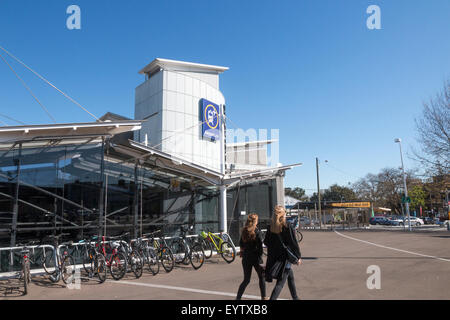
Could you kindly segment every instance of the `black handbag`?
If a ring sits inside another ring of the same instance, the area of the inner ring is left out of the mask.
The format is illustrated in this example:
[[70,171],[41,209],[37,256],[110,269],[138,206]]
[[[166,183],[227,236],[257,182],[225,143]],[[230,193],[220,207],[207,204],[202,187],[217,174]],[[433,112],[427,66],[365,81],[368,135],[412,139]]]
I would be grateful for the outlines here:
[[293,264],[297,263],[297,262],[299,259],[284,243],[279,233],[278,235],[279,239],[282,245],[285,250],[287,258],[287,261]]
[[273,278],[278,279],[278,276],[284,269],[286,265],[286,261],[275,261],[275,263],[271,266],[270,270],[265,269],[265,280],[268,282],[272,282],[272,280]]

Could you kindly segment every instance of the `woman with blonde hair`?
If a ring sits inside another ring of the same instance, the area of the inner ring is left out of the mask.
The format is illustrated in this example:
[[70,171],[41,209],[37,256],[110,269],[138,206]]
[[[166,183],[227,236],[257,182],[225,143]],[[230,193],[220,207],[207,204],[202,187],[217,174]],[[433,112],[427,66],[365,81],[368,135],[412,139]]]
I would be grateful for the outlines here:
[[266,281],[271,282],[274,277],[277,281],[270,298],[272,300],[276,300],[281,292],[281,291],[287,279],[288,285],[292,297],[295,301],[299,299],[297,295],[293,272],[291,267],[293,263],[297,265],[301,264],[301,254],[295,235],[294,226],[286,221],[286,210],[281,206],[277,205],[271,221],[270,228],[267,232],[264,242],[268,250],[266,268]]
[[242,259],[242,263],[244,275],[244,279],[239,287],[236,299],[240,300],[251,278],[252,269],[254,268],[257,273],[259,280],[259,284],[261,296],[261,299],[266,300],[266,287],[261,264],[263,263],[262,259],[263,249],[261,233],[257,227],[258,223],[258,214],[250,214],[243,229],[240,240],[240,255]]

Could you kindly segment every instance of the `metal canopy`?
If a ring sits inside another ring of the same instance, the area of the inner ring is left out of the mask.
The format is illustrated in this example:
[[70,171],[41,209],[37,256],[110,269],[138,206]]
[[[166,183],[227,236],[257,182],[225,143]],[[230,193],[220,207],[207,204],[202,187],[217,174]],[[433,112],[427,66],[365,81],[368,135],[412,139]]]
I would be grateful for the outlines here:
[[272,167],[264,169],[245,172],[241,172],[232,174],[222,174],[218,172],[196,164],[194,164],[181,158],[161,151],[132,140],[128,140],[130,145],[135,150],[140,150],[141,154],[135,154],[136,159],[151,158],[158,161],[158,166],[189,175],[197,177],[204,180],[213,185],[218,186],[224,185],[230,187],[241,182],[261,181],[273,178],[275,175],[279,175],[292,168],[303,165],[300,163],[277,167]]
[[0,151],[14,149],[18,144],[22,144],[22,148],[27,148],[52,147],[58,145],[82,145],[88,143],[96,143],[102,141],[102,137],[109,136],[140,129],[142,121],[138,120],[124,120],[122,121],[116,121],[85,123],[51,124],[41,125],[19,126],[12,126],[0,127]]
[[180,158],[150,147],[132,140],[129,140],[129,145],[114,145],[113,148],[118,152],[131,157],[128,161],[140,161],[146,164],[152,164],[152,168],[170,174],[174,174],[174,177],[182,175],[181,177],[185,176],[197,178],[202,181],[205,186],[217,186],[221,185],[221,181],[222,175],[215,171],[189,162]]

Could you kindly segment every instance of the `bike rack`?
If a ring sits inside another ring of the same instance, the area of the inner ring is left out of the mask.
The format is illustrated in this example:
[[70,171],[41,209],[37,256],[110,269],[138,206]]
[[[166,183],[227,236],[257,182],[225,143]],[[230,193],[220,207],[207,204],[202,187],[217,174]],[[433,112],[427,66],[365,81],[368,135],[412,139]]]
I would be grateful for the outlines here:
[[[46,245],[33,245],[27,246],[5,247],[0,247],[0,257],[2,251],[9,251],[8,263],[10,270],[5,272],[0,272],[0,279],[8,279],[16,277],[19,270],[15,271],[11,271],[14,266],[14,251],[23,250],[25,247],[31,251],[33,256],[35,255],[36,249],[40,249],[45,250],[45,248],[51,248],[55,252],[55,246],[44,244]],[[41,274],[45,274],[45,270],[42,267],[38,268],[30,269],[31,274],[39,275]]]
[[[214,233],[214,234],[219,236],[225,234],[228,238],[228,239],[236,249],[237,250],[238,250],[235,245],[231,238],[231,236],[227,233]],[[141,241],[145,241],[147,242],[153,239],[154,240],[160,240],[163,238],[157,237],[151,239],[147,238],[140,238]],[[192,234],[194,235],[186,235],[186,238],[198,238],[201,236],[197,234]],[[172,237],[164,237],[164,240],[170,240],[175,238],[179,238],[179,236],[174,236]],[[137,241],[137,239],[132,239],[131,242],[132,243]]]
[[[95,244],[96,242],[92,241],[90,242],[75,242],[71,244],[61,244],[56,247],[56,249],[54,245],[47,244],[39,245],[35,245],[25,246],[32,252],[32,256],[34,256],[37,249],[41,250],[45,250],[45,248],[51,248],[56,255],[58,255],[58,259],[60,259],[62,255],[61,252],[63,249],[76,248],[90,244]],[[10,270],[13,269],[14,263],[14,251],[23,250],[24,246],[18,246],[14,247],[0,247],[0,256],[1,258],[1,252],[9,251],[8,263]],[[18,270],[14,271],[0,272],[0,279],[8,279],[17,277]],[[41,267],[37,268],[30,269],[31,275],[39,275],[46,274],[45,270]],[[149,238],[140,238],[141,241],[160,240],[163,238],[161,237],[156,237],[151,239]],[[122,242],[127,243],[123,240],[107,240],[103,242],[105,243]],[[215,235],[219,235],[223,234],[227,235],[228,240],[235,246],[230,236],[226,233],[214,233]],[[199,238],[201,235],[195,234],[193,235],[186,235],[186,238]],[[175,238],[179,238],[179,236],[171,236],[169,237],[164,237],[164,240],[171,240]],[[83,265],[75,263],[75,268],[83,268]],[[131,239],[130,243],[133,243],[137,241],[137,239]]]

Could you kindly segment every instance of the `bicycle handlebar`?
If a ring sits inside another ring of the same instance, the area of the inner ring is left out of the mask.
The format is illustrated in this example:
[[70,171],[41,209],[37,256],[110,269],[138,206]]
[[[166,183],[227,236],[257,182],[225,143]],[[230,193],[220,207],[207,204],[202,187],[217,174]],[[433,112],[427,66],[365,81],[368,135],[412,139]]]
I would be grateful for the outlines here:
[[23,244],[16,244],[17,247],[26,247],[35,245],[39,245],[41,243],[38,241],[33,240]]
[[148,233],[142,235],[146,237],[150,236],[153,236],[157,234],[162,232],[162,230],[160,229],[159,228],[158,230]]

